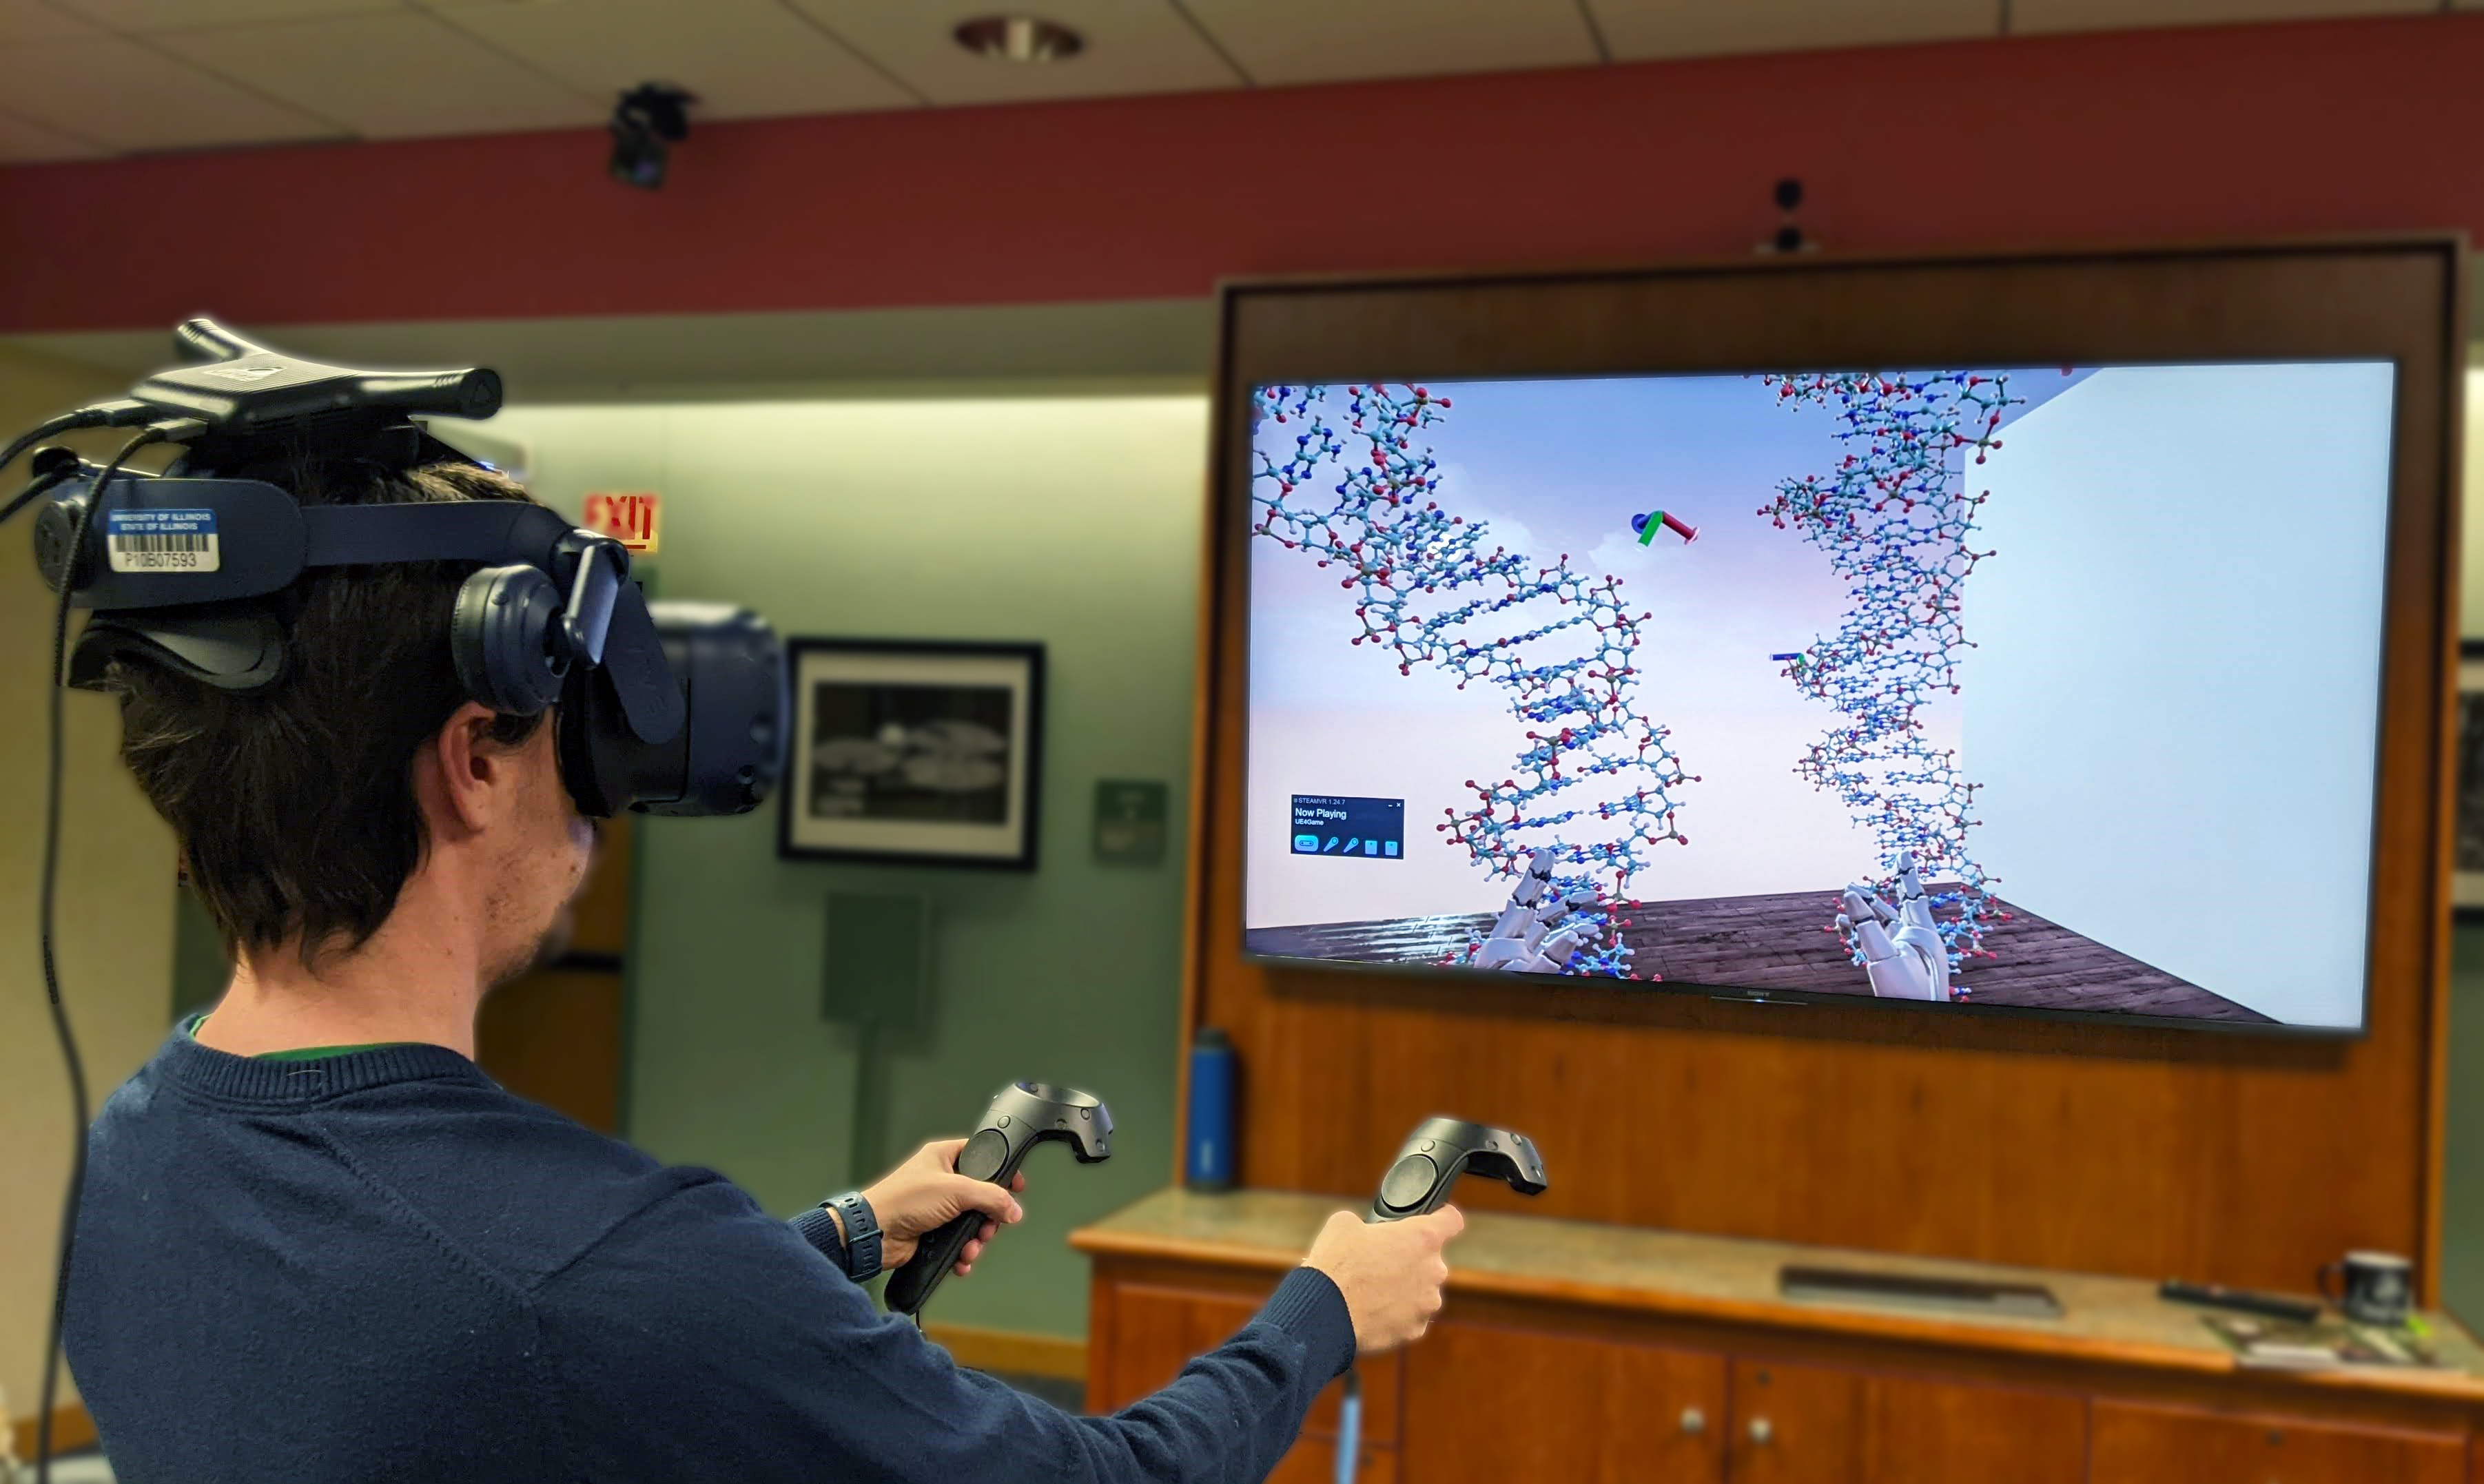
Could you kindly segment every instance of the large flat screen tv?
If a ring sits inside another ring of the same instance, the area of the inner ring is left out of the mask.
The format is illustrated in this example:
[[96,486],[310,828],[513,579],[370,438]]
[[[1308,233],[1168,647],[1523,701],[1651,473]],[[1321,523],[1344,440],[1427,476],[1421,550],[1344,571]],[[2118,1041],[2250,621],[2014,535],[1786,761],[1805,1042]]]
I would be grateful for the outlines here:
[[2401,368],[2389,354],[2341,354],[2313,335],[2301,354],[2007,357],[1758,359],[1701,368],[1564,374],[1524,355],[1511,375],[1466,352],[1432,367],[1393,347],[1368,358],[1373,375],[1233,379],[1227,511],[1244,630],[1240,928],[1247,958],[1481,975],[1604,978],[1623,991],[1689,989],[1752,998],[1835,997],[2349,1034],[2363,1030],[2373,940]]

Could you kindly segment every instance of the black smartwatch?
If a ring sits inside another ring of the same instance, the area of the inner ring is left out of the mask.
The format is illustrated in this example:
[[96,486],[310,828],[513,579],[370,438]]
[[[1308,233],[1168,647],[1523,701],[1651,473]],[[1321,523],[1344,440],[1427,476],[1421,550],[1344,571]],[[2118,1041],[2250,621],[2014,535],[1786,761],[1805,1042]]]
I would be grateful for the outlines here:
[[821,1237],[838,1238],[839,1244],[832,1255],[852,1282],[864,1282],[880,1273],[882,1266],[882,1233],[870,1203],[859,1192],[851,1192],[829,1199],[795,1223],[810,1240],[825,1254],[830,1248]]

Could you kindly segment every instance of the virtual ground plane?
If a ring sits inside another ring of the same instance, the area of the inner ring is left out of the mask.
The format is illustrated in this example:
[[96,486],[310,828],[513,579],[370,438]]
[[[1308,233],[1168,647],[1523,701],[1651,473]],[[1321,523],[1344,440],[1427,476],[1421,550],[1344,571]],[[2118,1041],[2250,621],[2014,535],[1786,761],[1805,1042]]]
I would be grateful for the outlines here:
[[[1635,904],[1621,913],[1632,925],[1621,930],[1635,973],[1660,975],[1665,985],[1768,991],[1800,991],[1870,997],[1870,986],[1834,934],[1821,931],[1824,910],[1834,911],[1837,890],[1823,890]],[[2006,902],[2012,920],[1986,945],[1997,957],[1973,959],[1961,976],[1975,1004],[2272,1024],[2269,1017]],[[1246,932],[1245,948],[1254,954],[1365,963],[1439,964],[1493,927],[1494,913],[1474,913],[1253,929]]]

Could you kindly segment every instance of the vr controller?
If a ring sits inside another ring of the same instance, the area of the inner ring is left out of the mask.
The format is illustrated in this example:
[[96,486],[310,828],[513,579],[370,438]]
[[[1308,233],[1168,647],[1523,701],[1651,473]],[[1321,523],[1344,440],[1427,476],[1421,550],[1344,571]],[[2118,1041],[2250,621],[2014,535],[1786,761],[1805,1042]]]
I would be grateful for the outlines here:
[[[1528,1137],[1516,1132],[1444,1117],[1433,1117],[1415,1127],[1384,1176],[1366,1223],[1391,1222],[1428,1214],[1445,1204],[1459,1176],[1470,1174],[1504,1180],[1523,1195],[1535,1196],[1548,1187],[1540,1156]],[[1350,1484],[1359,1471],[1362,1409],[1359,1375],[1351,1366],[1346,1374],[1339,1412],[1335,1475],[1339,1484]]]
[[36,454],[37,482],[9,508],[38,497],[36,555],[46,583],[94,614],[68,658],[69,684],[96,688],[112,661],[155,664],[211,687],[246,692],[279,684],[285,672],[290,587],[309,571],[342,566],[446,560],[479,564],[457,594],[448,638],[460,682],[471,698],[499,712],[530,715],[557,703],[556,742],[566,784],[582,813],[738,814],[763,802],[779,773],[786,706],[782,656],[774,634],[755,612],[724,605],[647,603],[630,577],[628,549],[534,504],[504,500],[307,506],[282,481],[302,461],[357,463],[393,472],[466,458],[411,419],[417,413],[488,418],[501,405],[500,378],[486,369],[382,373],[326,365],[256,345],[203,318],[176,331],[176,349],[196,363],[144,379],[126,400],[83,410],[60,425],[148,425],[183,451],[164,476],[96,467],[57,446]]
[[1445,1204],[1457,1178],[1469,1174],[1503,1180],[1520,1193],[1533,1197],[1548,1188],[1541,1158],[1531,1141],[1521,1133],[1439,1116],[1419,1123],[1409,1136],[1382,1180],[1368,1221],[1393,1221],[1428,1214]]
[[[1035,1146],[1051,1140],[1068,1143],[1079,1164],[1094,1164],[1109,1159],[1112,1120],[1107,1106],[1089,1093],[1039,1082],[1018,1082],[1000,1091],[956,1160],[956,1173],[1006,1187]],[[913,1257],[890,1276],[883,1294],[889,1310],[916,1315],[952,1269],[986,1217],[970,1211],[924,1236]]]

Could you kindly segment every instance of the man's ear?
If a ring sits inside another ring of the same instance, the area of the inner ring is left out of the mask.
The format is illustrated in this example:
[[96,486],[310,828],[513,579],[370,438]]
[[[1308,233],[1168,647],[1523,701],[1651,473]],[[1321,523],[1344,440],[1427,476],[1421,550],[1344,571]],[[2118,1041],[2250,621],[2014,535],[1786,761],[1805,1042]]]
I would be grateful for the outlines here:
[[517,752],[491,737],[498,714],[471,700],[458,708],[418,754],[418,770],[429,775],[429,789],[418,784],[418,796],[431,795],[442,817],[434,825],[453,823],[469,833],[479,832],[507,810],[517,788]]

